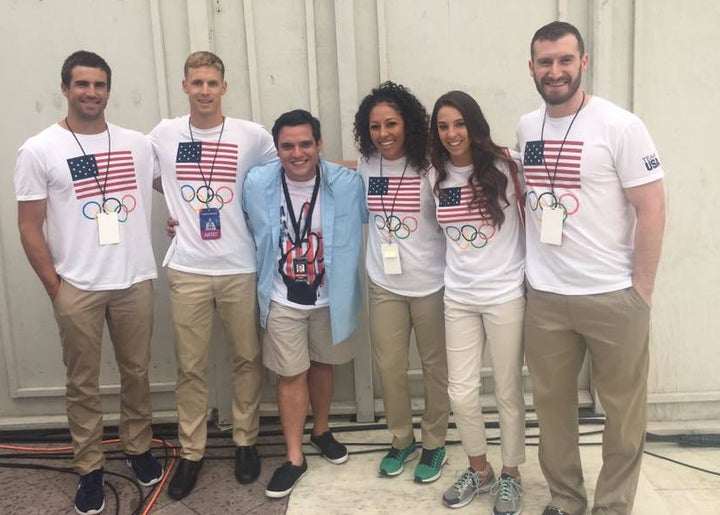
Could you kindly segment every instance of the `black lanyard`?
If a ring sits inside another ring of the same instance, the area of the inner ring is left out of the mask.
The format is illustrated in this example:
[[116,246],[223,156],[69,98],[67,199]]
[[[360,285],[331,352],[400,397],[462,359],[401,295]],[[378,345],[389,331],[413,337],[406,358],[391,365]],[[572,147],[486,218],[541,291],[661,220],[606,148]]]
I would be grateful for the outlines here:
[[[106,163],[105,175],[102,187],[97,174],[94,177],[96,183],[101,193],[103,202],[103,208],[105,207],[106,197],[105,193],[109,174],[109,169],[111,157],[111,139],[109,127],[105,123],[105,128],[107,132],[108,146],[108,153]],[[88,156],[87,155],[77,136],[69,124],[66,116],[64,121],[68,129],[71,133],[78,145],[84,156]]]
[[[403,168],[403,172],[400,177],[400,181],[397,188],[395,190],[395,195],[393,195],[393,202],[390,206],[390,215],[387,214],[387,210],[385,208],[385,202],[382,198],[386,195],[380,195],[380,204],[382,205],[386,223],[388,225],[388,229],[390,229],[390,220],[395,212],[395,202],[397,198],[400,193],[400,189],[402,186],[402,182],[405,177],[405,172],[407,169],[408,159],[406,155],[405,160],[405,165]],[[382,153],[380,156],[380,177],[382,177]],[[388,177],[388,189],[390,189],[390,177]]]
[[[545,157],[545,150],[543,144],[543,150],[542,159],[551,187],[551,191],[554,196],[554,185],[558,167],[562,152],[571,129],[580,111],[583,107],[585,96],[585,92],[583,91],[581,103],[574,115],[563,138],[556,160],[552,176],[550,174]],[[542,122],[540,139],[544,142],[544,130],[547,113],[547,106],[546,106]]]
[[[293,242],[296,247],[305,241],[310,232],[314,208],[315,208],[320,182],[320,171],[318,167],[316,173],[315,182],[312,195],[307,213],[303,230],[301,233],[299,225],[300,221],[295,215],[291,198],[288,190],[284,168],[281,173],[282,183],[282,187],[287,209],[295,234],[295,238]],[[300,216],[304,215],[301,208]]]
[[[197,165],[199,169],[204,185],[209,189],[211,185],[212,178],[222,136],[224,131],[225,122],[225,118],[223,115],[222,123],[215,150],[213,158],[211,165],[209,177],[207,180],[205,177],[205,175],[201,165],[201,160],[198,160]],[[188,117],[188,128],[190,133],[191,141],[195,142],[192,129],[190,117]],[[209,197],[206,202],[207,204],[213,199]],[[201,151],[201,157],[202,155],[202,149]],[[202,142],[199,143],[202,145]]]

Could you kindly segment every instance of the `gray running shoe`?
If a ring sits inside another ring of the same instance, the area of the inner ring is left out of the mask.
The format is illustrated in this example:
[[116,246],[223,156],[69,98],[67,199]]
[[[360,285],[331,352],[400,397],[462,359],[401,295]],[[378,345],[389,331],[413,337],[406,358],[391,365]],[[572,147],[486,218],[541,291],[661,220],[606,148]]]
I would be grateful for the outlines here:
[[443,504],[448,507],[453,508],[460,508],[465,506],[471,502],[476,494],[489,492],[495,482],[495,477],[492,469],[485,475],[481,475],[472,468],[468,468],[460,477],[443,495]]
[[522,493],[523,491],[520,479],[503,473],[498,481],[491,487],[491,493],[494,498],[494,502],[493,515],[519,515],[522,510]]

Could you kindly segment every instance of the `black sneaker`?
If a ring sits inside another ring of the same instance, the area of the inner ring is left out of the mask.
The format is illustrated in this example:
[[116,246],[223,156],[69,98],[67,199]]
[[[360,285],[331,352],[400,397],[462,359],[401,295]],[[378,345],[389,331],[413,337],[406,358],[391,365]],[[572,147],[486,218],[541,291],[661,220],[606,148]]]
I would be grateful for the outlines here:
[[271,479],[267,485],[265,492],[266,496],[272,498],[281,498],[289,495],[297,483],[307,472],[307,463],[304,457],[303,462],[301,466],[295,466],[289,461],[285,463],[275,470]]
[[238,482],[242,484],[248,484],[254,482],[259,477],[261,469],[260,459],[255,444],[248,446],[237,446],[235,452],[235,476]]
[[103,469],[100,468],[80,477],[80,479],[75,499],[75,511],[81,515],[94,515],[102,512],[105,504],[103,488],[104,484],[103,475]]
[[141,454],[135,455],[126,454],[126,463],[134,472],[139,483],[146,487],[152,486],[160,481],[163,475],[163,468],[149,450]]
[[342,464],[348,460],[348,452],[346,447],[335,440],[331,432],[328,431],[319,436],[311,435],[310,440],[311,444],[320,451],[322,457],[334,464]]
[[173,477],[169,483],[168,492],[169,497],[175,500],[179,500],[187,496],[192,490],[196,483],[198,475],[204,463],[204,459],[197,461],[191,461],[185,458],[181,458],[174,473]]

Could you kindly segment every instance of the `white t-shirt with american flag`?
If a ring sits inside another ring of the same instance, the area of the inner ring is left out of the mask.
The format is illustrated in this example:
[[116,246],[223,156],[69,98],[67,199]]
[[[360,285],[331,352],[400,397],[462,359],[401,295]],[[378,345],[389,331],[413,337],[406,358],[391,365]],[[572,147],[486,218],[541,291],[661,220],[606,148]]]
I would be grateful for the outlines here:
[[[71,133],[58,124],[54,124],[26,141],[19,149],[15,173],[15,188],[17,201],[30,201],[46,199],[46,238],[56,271],[65,281],[82,290],[99,291],[129,288],[134,284],[157,276],[151,240],[150,222],[153,172],[153,155],[149,139],[141,133],[109,124],[110,138],[110,153],[108,153],[108,131],[93,135],[76,134],[80,146]],[[106,210],[118,212],[120,243],[113,245],[99,245],[98,226],[96,217],[103,203],[104,190]]]
[[[398,295],[414,297],[426,296],[438,291],[443,285],[445,242],[436,220],[432,189],[427,179],[426,173],[406,165],[406,159],[390,160],[383,159],[381,175],[379,154],[375,153],[369,159],[361,158],[358,162],[357,170],[362,176],[365,186],[368,215],[368,238],[366,256],[366,264],[368,275],[373,282]],[[399,250],[402,274],[385,274],[381,247],[382,243],[397,243]]]
[[[456,167],[449,163],[445,164],[449,176],[440,184],[439,197],[435,197],[437,205],[437,220],[444,233],[446,241],[445,295],[455,301],[472,305],[494,305],[507,302],[524,295],[524,247],[522,225],[517,206],[515,190],[508,166],[503,162],[497,160],[496,165],[508,178],[506,190],[508,205],[504,206],[505,219],[500,230],[494,225],[485,211],[481,211],[476,205],[470,208],[473,195],[469,180],[474,166]],[[436,179],[434,170],[430,179],[433,185]]]
[[[570,295],[593,294],[615,291],[631,286],[635,213],[623,190],[662,179],[663,172],[653,141],[641,120],[635,115],[601,98],[593,97],[578,114],[563,145],[563,140],[573,117],[546,118],[543,139],[541,133],[545,107],[521,117],[517,134],[528,191],[526,204],[527,222],[527,276],[532,287],[539,290]],[[542,209],[553,204],[565,212],[561,246],[540,243],[540,233]]]
[[[164,119],[151,131],[150,136],[161,173],[164,193],[170,216],[180,222],[162,265],[179,271],[213,276],[256,272],[254,244],[246,223],[241,204],[242,185],[248,169],[277,160],[277,154],[271,136],[261,125],[248,121],[227,117],[220,137],[221,125],[210,129],[192,128],[192,137],[189,128],[189,115],[172,119]],[[220,237],[216,239],[203,239],[200,228],[200,212],[204,209],[219,209]]]

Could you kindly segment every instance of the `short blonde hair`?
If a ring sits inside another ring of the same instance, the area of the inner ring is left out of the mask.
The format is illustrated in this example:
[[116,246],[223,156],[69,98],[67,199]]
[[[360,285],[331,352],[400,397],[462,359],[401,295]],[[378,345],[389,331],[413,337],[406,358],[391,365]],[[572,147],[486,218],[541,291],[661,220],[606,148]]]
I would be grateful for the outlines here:
[[184,66],[184,76],[187,77],[190,68],[198,68],[204,66],[209,66],[215,68],[221,73],[221,77],[224,79],[225,68],[222,60],[216,55],[208,51],[198,51],[189,55],[186,60]]

